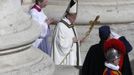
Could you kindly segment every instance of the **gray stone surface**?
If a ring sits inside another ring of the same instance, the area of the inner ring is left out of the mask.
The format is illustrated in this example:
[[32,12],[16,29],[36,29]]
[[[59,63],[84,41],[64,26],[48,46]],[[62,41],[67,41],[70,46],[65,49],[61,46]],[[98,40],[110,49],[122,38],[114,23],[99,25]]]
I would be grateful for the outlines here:
[[[134,18],[134,9],[133,11],[134,5],[134,1],[132,0],[77,0],[79,1],[78,12],[78,16],[76,22],[78,24],[88,24],[89,20],[93,20],[97,15],[100,15],[100,22],[103,23],[121,23],[132,22],[134,21],[133,16]],[[48,6],[44,9],[45,13],[48,15],[46,16],[52,17],[58,20],[62,17],[68,5],[69,1],[70,0],[49,0]]]
[[80,72],[78,67],[70,66],[65,66],[61,65],[63,66],[59,65],[61,66],[56,66],[54,73],[54,75],[79,75],[79,71]]
[[37,39],[40,34],[40,28],[39,28],[37,23],[31,20],[30,16],[29,16],[25,13],[24,12],[21,6],[21,4],[20,0],[1,0],[0,5],[0,11],[1,9],[0,16],[0,75],[53,75],[54,70],[55,68],[54,64],[48,55],[44,53],[40,50],[32,47],[32,43]]
[[[85,4],[83,4],[79,3],[78,16],[77,20],[76,21],[77,24],[88,24],[89,20],[91,20],[98,15],[100,15],[101,19],[100,17],[100,22],[103,23],[113,23],[128,22],[133,22],[134,20],[133,21],[134,13],[133,15],[134,11],[132,10],[134,6],[134,4],[118,5],[119,6],[112,4],[114,5],[107,3],[109,4],[103,5],[103,3],[99,4],[95,4],[95,2],[92,4],[89,3],[91,2],[87,2],[87,5],[85,1]],[[63,16],[65,9],[66,11],[67,3],[66,5],[62,5],[58,4],[60,5],[48,5],[44,10],[48,16],[53,17],[57,18],[55,19],[59,19]],[[52,9],[54,10],[51,10]]]

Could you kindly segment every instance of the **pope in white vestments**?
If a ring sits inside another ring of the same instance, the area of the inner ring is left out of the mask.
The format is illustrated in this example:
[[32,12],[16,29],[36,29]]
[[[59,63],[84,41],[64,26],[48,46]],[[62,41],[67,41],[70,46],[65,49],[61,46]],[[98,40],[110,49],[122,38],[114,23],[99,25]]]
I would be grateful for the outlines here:
[[77,14],[75,9],[76,9],[77,2],[72,0],[70,2],[70,3],[73,2],[72,5],[68,6],[71,7],[66,11],[68,12],[64,18],[58,23],[55,29],[53,43],[52,57],[54,61],[55,64],[58,65],[69,65],[76,66],[81,65],[80,50],[79,46],[79,42],[78,41],[74,42],[74,37],[76,41],[77,40],[78,40],[77,34],[75,28],[72,24],[73,23],[76,18],[72,18],[73,17],[75,16],[71,16],[72,19],[75,19],[73,20],[71,20],[69,14],[73,14],[72,13],[76,15]]

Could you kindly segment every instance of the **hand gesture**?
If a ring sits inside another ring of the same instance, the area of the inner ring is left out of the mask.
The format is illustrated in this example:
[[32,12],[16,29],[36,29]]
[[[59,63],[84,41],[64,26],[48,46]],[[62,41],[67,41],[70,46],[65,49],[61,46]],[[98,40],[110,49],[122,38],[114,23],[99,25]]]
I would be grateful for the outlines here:
[[79,42],[78,41],[78,40],[75,36],[73,39],[73,43]]
[[57,24],[57,21],[52,18],[48,18],[46,21],[48,25],[53,24]]

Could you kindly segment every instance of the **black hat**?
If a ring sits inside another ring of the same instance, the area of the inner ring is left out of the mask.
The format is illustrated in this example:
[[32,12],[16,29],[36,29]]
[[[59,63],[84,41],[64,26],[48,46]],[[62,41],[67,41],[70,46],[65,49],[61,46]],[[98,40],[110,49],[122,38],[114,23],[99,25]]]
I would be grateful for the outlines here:
[[110,32],[110,27],[105,25],[103,27],[102,25],[99,29],[99,36],[101,40],[105,40],[110,36],[111,30]]

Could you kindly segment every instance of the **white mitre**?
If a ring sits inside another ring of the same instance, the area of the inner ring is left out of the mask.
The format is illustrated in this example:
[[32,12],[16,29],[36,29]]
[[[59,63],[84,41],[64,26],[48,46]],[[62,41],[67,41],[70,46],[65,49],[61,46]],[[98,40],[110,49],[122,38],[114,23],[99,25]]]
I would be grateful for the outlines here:
[[75,4],[71,7],[70,8],[69,13],[77,13],[77,3],[75,1]]

